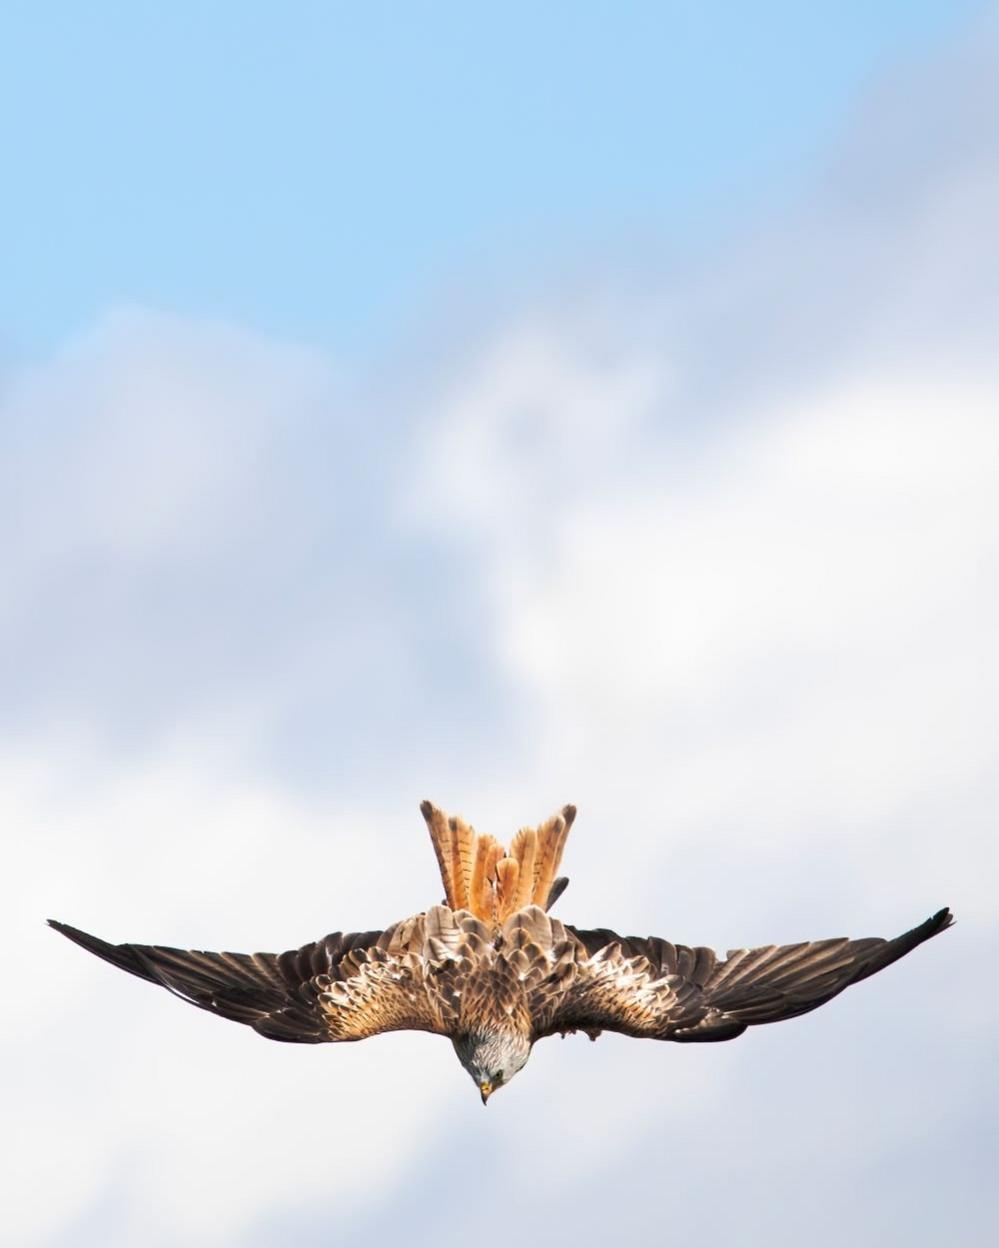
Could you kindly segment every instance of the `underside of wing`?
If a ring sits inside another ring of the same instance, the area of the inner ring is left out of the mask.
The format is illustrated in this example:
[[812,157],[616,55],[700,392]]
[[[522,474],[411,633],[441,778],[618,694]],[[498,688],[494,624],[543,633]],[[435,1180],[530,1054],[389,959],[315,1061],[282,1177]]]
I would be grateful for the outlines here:
[[890,941],[878,938],[851,940],[844,938],[731,951],[723,961],[710,949],[675,945],[657,938],[621,937],[610,931],[566,929],[579,941],[575,973],[539,1030],[539,1035],[570,1030],[615,1030],[633,1036],[689,1042],[718,1041],[734,1038],[750,1026],[788,1019],[815,1009],[851,985],[881,970],[950,925],[951,915],[945,908],[917,927]]
[[411,1029],[440,1032],[447,1030],[446,985],[430,975],[426,952],[432,915],[411,918],[382,931],[336,933],[283,954],[211,952],[126,943],[115,945],[65,924],[50,920],[50,925],[82,947],[123,970],[161,986],[197,1007],[250,1026],[269,1039],[299,1043],[358,1040],[389,1030]]

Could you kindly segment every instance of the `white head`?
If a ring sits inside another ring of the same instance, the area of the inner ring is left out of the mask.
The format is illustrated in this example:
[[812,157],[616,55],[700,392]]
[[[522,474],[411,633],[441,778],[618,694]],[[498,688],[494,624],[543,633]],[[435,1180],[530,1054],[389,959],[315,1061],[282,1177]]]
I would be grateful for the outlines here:
[[486,1033],[469,1035],[453,1038],[452,1042],[461,1064],[468,1071],[479,1090],[484,1105],[496,1089],[505,1085],[526,1063],[532,1047],[529,1039],[513,1031],[494,1031]]

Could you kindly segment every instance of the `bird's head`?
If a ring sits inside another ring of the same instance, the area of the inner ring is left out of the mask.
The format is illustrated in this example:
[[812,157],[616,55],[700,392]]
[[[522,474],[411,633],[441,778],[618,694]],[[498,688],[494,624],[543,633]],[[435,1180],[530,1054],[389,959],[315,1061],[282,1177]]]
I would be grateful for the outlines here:
[[525,1065],[531,1051],[531,1043],[528,1038],[515,1032],[495,1031],[478,1034],[463,1035],[453,1039],[453,1045],[460,1061],[475,1083],[484,1105],[495,1091],[509,1082]]

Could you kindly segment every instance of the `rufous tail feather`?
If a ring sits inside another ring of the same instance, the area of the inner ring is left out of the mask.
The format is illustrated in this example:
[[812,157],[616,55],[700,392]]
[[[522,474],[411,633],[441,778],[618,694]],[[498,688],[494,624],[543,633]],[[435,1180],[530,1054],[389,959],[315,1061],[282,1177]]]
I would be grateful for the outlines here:
[[567,881],[556,878],[565,844],[576,813],[575,807],[568,805],[536,828],[522,828],[515,836],[508,851],[489,834],[481,835],[462,819],[448,816],[427,800],[420,804],[436,854],[444,887],[446,904],[453,909],[466,909],[485,922],[499,925],[514,912],[532,904],[548,909],[563,890]]

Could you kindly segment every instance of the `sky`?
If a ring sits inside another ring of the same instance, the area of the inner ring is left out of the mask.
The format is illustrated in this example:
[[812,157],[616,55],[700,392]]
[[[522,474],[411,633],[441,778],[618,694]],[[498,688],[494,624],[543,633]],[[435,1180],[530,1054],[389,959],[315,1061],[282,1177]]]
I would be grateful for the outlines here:
[[815,165],[865,91],[901,58],[919,56],[966,25],[979,6],[964,0],[884,0],[879,4],[571,4],[298,4],[292,21],[265,3],[10,5],[0,50],[0,142],[16,178],[0,209],[5,258],[0,305],[0,339],[10,351],[43,352],[123,302],[227,321],[354,355],[408,329],[443,298],[469,299],[468,286],[518,302],[556,258],[571,267],[587,247],[630,253],[631,266],[643,272],[648,250],[682,250],[691,236],[709,247],[713,233],[778,200]]
[[[0,199],[0,683],[0,803],[5,1117],[0,1242],[49,1248],[361,1242],[508,1241],[513,1228],[556,1246],[626,1237],[783,1245],[993,1244],[999,1234],[995,1171],[996,921],[999,571],[999,241],[999,11],[991,4],[505,6],[501,15],[450,4],[265,6],[11,5],[0,20],[0,135],[11,192]],[[663,1046],[610,1036],[547,1041],[486,1112],[446,1041],[405,1033],[351,1046],[282,1046],[188,1008],[86,956],[43,926],[50,915],[112,939],[243,950],[293,948],[326,932],[383,926],[440,899],[418,802],[426,796],[500,837],[575,801],[561,919],[722,949],[835,935],[895,935],[949,903],[956,928],[813,1015],[718,1046]]]

